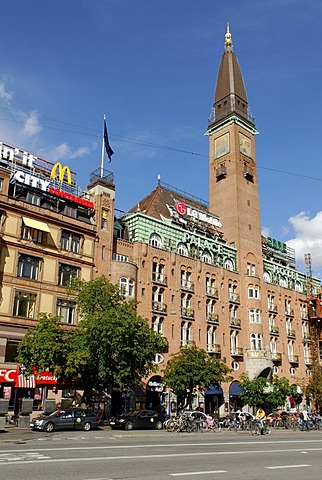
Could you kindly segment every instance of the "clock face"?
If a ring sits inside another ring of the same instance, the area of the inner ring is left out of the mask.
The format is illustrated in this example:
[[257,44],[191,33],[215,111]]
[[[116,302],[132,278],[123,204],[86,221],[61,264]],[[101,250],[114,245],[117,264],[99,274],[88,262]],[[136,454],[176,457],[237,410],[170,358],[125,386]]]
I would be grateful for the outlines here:
[[227,133],[214,140],[216,141],[214,142],[215,154],[215,159],[216,159],[228,153],[229,153],[229,133]]
[[239,138],[240,152],[245,155],[251,158],[252,158],[251,149],[251,142],[250,138],[249,138],[244,135],[240,133],[239,134]]

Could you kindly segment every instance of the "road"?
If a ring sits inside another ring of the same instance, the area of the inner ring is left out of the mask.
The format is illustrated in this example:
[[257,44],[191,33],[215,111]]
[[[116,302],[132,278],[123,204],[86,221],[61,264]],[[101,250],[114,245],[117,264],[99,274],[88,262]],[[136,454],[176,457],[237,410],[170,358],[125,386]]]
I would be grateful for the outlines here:
[[283,431],[273,432],[271,436],[252,437],[248,432],[192,433],[170,433],[163,431],[140,431],[122,432],[105,429],[91,432],[55,432],[51,434],[25,431],[20,435],[16,433],[0,433],[0,479],[13,480],[58,480],[120,480],[124,479],[157,480],[172,480],[176,479],[189,480],[208,480],[212,479],[229,480],[234,478],[252,480],[304,480],[316,480],[321,474],[322,431],[306,432],[293,432]]

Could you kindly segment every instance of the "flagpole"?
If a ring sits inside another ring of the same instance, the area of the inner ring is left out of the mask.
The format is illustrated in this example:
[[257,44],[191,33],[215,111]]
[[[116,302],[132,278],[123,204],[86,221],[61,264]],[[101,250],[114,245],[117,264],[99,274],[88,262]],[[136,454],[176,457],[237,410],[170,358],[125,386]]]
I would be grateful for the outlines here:
[[102,141],[101,158],[101,164],[100,177],[103,178],[104,174],[104,128],[106,119],[106,115],[104,114],[103,130]]

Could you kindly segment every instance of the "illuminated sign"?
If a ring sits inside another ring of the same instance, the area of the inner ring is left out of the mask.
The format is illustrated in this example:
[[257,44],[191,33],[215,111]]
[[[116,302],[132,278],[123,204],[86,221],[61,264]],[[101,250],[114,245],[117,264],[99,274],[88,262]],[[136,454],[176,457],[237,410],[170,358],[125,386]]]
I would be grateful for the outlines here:
[[[55,188],[55,181],[70,185],[72,192],[75,185],[72,180],[72,172],[68,166],[63,166],[60,162],[56,162],[54,166],[49,162],[27,152],[0,142],[0,159],[3,159],[12,172],[11,182],[17,182],[25,185],[48,193],[88,208],[94,209],[94,203],[85,198],[66,191],[62,184],[60,189]],[[48,178],[49,173],[46,172],[51,168],[50,178]],[[74,191],[78,193],[76,187]]]
[[3,382],[15,382],[17,377],[17,371],[13,369],[0,369],[0,383]]
[[67,174],[67,182],[70,186],[72,182],[72,181],[70,168],[67,166],[62,167],[61,163],[57,162],[53,167],[51,171],[51,178],[56,179],[57,179],[57,171],[58,173],[58,180],[60,181],[64,181],[65,173]]
[[270,247],[285,253],[287,252],[287,247],[286,243],[279,241],[270,237],[268,237],[267,240],[267,245]]
[[14,174],[12,178],[13,179],[28,186],[41,189],[43,191],[47,191],[47,188],[50,183],[50,182],[37,176],[18,170]]
[[187,216],[191,218],[191,219],[195,219],[199,221],[213,225],[213,226],[221,228],[223,226],[222,225],[218,218],[206,212],[189,206],[184,204],[183,202],[176,202],[175,207],[175,208],[177,212],[180,216]]
[[81,197],[76,196],[72,194],[64,192],[64,191],[50,187],[48,190],[48,192],[54,195],[73,202],[78,204],[89,208],[94,209],[94,203],[88,200]]

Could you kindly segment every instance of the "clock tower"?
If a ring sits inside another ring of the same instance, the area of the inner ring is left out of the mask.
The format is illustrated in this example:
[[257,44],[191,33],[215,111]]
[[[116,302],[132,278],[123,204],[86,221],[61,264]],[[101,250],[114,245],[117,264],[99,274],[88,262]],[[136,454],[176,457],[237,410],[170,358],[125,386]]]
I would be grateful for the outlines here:
[[259,205],[258,182],[254,136],[257,132],[253,119],[250,114],[244,81],[238,61],[233,49],[231,33],[227,24],[224,51],[218,73],[213,109],[206,134],[209,138],[209,163],[210,169],[209,178],[210,182],[209,191],[209,212],[218,215],[222,224],[225,238],[229,244],[235,246],[238,252],[238,264],[235,269],[245,275],[248,270],[250,264],[256,269],[256,275],[262,278],[262,261],[260,215]]

